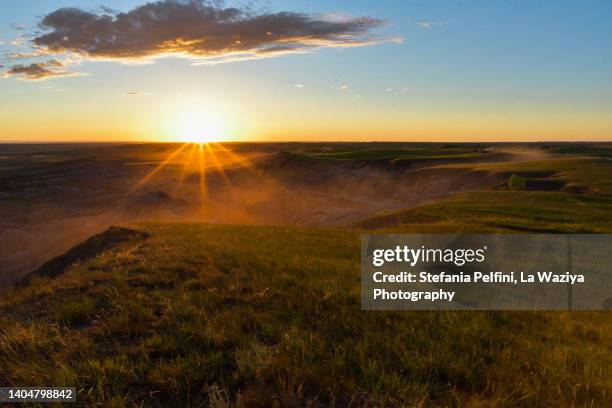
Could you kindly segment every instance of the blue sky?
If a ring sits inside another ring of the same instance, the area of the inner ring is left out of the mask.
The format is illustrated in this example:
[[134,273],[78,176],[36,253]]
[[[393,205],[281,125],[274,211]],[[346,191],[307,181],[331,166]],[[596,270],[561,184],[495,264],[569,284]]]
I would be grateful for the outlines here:
[[[373,29],[370,35],[377,38],[403,38],[403,43],[387,41],[380,44],[351,48],[326,48],[309,53],[207,66],[192,66],[193,61],[182,58],[161,58],[148,65],[128,65],[116,62],[86,60],[69,70],[89,74],[85,76],[49,78],[43,81],[24,81],[15,76],[0,81],[0,139],[94,139],[119,138],[123,139],[172,138],[173,124],[161,123],[159,117],[175,118],[195,105],[214,114],[208,115],[229,125],[228,137],[241,139],[378,140],[560,140],[611,139],[612,130],[612,2],[602,1],[288,1],[252,2],[253,9],[263,12],[341,13],[384,19],[384,26]],[[40,17],[67,5],[95,12],[101,2],[30,0],[3,2],[0,18],[0,49],[3,55],[20,49],[10,44],[20,35],[33,33]],[[107,0],[102,5],[126,12],[145,2]],[[4,70],[17,62],[3,58]],[[139,93],[139,97],[128,97],[125,93]],[[245,4],[227,1],[227,6]]]

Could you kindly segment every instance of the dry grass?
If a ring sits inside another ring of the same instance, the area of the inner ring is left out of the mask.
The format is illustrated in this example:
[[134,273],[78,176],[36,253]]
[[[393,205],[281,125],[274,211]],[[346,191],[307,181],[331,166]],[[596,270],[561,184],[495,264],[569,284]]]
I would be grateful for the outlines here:
[[77,385],[79,405],[130,406],[459,406],[490,407],[539,406],[603,406],[612,391],[609,368],[612,363],[612,326],[609,313],[475,312],[360,312],[359,296],[359,230],[215,226],[199,224],[136,226],[150,233],[150,237],[109,250],[53,279],[35,279],[29,286],[2,292],[0,303],[0,377],[5,385]]

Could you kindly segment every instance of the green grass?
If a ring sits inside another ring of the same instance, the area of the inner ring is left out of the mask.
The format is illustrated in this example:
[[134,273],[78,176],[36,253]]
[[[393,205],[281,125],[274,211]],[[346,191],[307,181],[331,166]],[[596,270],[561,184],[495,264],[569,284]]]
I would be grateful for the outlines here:
[[578,155],[589,156],[612,158],[612,144],[608,143],[603,143],[599,144],[595,143],[566,145],[548,147],[548,150],[553,153],[560,154]]
[[72,299],[65,302],[57,307],[56,319],[60,322],[68,325],[75,326],[88,322],[94,314],[96,310],[96,303],[91,299],[86,298],[84,299]]
[[394,148],[365,148],[343,149],[315,152],[309,152],[307,151],[300,153],[311,158],[333,160],[364,160],[383,159],[406,160],[466,159],[471,158],[483,157],[484,153],[476,152],[474,147],[466,146],[458,147],[418,147]]
[[447,168],[468,168],[472,170],[494,173],[515,174],[534,179],[549,179],[565,181],[569,187],[578,188],[592,194],[612,195],[612,161],[606,159],[585,157],[555,157],[530,161],[457,164],[451,164],[439,166]]
[[[462,406],[485,407],[547,406],[603,406],[612,391],[609,368],[612,363],[612,322],[606,312],[360,312],[359,279],[359,230],[228,226],[198,224],[150,225],[135,226],[150,233],[149,238],[139,238],[73,267],[54,279],[36,279],[27,287],[10,289],[0,295],[0,376],[4,385],[77,385],[79,405],[128,406],[224,406],[225,402],[241,406]],[[444,204],[447,211],[480,214],[485,226],[489,214],[483,207],[473,207],[465,197]],[[421,217],[444,218],[442,207],[419,208]],[[566,197],[590,210],[603,203],[582,198]],[[496,193],[509,199],[527,199],[519,193]],[[550,211],[561,219],[562,200]]]
[[359,226],[370,229],[380,229],[389,232],[431,233],[455,232],[459,231],[467,233],[514,233],[521,232],[544,233],[612,233],[612,197],[563,193],[559,192],[492,191],[461,194],[407,210],[380,215],[360,222]]

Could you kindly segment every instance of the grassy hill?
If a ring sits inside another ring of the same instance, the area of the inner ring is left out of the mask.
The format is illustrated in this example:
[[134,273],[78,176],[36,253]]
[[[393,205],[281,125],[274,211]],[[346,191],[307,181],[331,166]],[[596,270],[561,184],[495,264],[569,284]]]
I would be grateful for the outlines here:
[[369,229],[400,233],[453,233],[459,231],[467,233],[612,233],[612,196],[573,194],[561,192],[527,191],[484,191],[456,195],[428,204],[406,210],[379,215],[359,222],[356,226]]
[[[363,406],[452,406],[499,407],[530,406],[603,406],[612,392],[609,368],[612,364],[612,323],[608,312],[361,312],[359,294],[359,229],[321,229],[270,227],[220,226],[201,224],[144,224],[129,227],[141,231],[70,266],[59,276],[34,278],[30,283],[0,293],[0,377],[5,385],[77,385],[79,405],[128,406]],[[440,230],[456,230],[460,224],[444,223],[444,217],[457,219],[460,210],[469,215],[459,222],[476,230],[486,227],[494,214],[471,203],[493,197],[465,195],[437,206],[420,208],[406,214]],[[560,219],[558,227],[573,230],[597,218],[571,221],[564,199],[597,211],[599,200],[560,195],[558,201],[547,199],[551,210],[542,209],[540,215]],[[524,215],[519,208],[506,211],[505,223],[521,223]],[[510,191],[500,202],[525,203],[526,198]],[[610,230],[609,218],[598,230]]]

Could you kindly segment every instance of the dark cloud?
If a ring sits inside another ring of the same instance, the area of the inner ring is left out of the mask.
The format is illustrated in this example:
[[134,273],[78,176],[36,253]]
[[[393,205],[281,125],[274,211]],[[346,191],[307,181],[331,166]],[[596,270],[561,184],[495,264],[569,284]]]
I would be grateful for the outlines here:
[[260,57],[289,53],[303,52],[319,47],[345,47],[365,45],[382,41],[370,37],[370,30],[383,24],[381,20],[365,17],[356,17],[337,15],[316,15],[288,12],[256,14],[248,8],[241,9],[223,6],[220,2],[207,2],[203,0],[164,0],[145,4],[125,13],[106,13],[96,14],[76,8],[61,8],[43,17],[40,27],[47,32],[33,39],[34,44],[49,53],[73,52],[92,59],[114,59],[125,60],[176,54],[199,58],[245,55]]
[[70,73],[63,70],[65,66],[64,64],[57,60],[53,59],[45,62],[39,62],[26,65],[14,65],[4,74],[8,76],[21,76],[25,79],[30,80],[39,80],[52,77],[69,75]]

